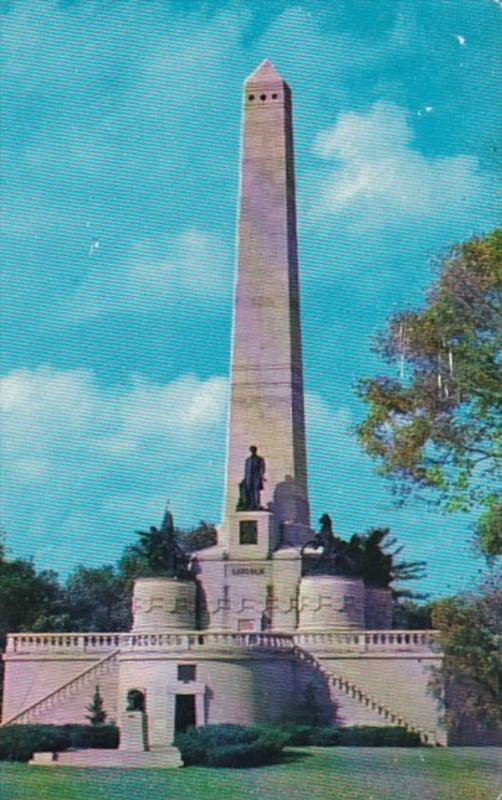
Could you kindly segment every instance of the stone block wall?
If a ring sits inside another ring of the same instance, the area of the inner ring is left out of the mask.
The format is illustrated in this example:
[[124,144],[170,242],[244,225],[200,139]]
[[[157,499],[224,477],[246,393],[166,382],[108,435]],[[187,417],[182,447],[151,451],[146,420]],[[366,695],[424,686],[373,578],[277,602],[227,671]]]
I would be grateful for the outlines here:
[[[46,659],[40,658],[32,660],[26,657],[15,659],[9,659],[6,663],[2,715],[2,720],[8,719],[77,676],[86,667],[96,663],[100,659],[62,657]],[[86,723],[87,706],[91,703],[95,686],[99,685],[105,708],[110,722],[117,720],[118,665],[113,664],[96,676],[89,676],[85,683],[67,697],[55,700],[52,706],[36,716],[36,722],[49,724]]]
[[[391,710],[425,731],[435,732],[436,738],[446,745],[446,733],[438,724],[439,709],[437,701],[431,694],[428,688],[431,669],[439,663],[438,657],[398,656],[380,654],[373,656],[336,657],[323,655],[318,657],[319,662],[332,673],[345,679]],[[352,716],[356,707],[353,703],[347,704],[342,693],[335,691],[336,695],[340,696],[346,709],[347,719],[343,720],[343,724],[374,724],[376,723],[355,721],[365,717],[365,711],[373,712],[360,704],[356,717]],[[392,724],[384,720],[383,724]]]

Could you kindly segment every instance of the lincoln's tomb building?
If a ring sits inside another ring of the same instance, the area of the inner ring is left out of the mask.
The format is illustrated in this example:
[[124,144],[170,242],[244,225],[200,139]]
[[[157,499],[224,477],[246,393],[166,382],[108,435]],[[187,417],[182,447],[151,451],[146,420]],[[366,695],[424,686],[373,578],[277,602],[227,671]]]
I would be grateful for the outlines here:
[[95,686],[99,685],[108,715],[121,729],[120,751],[85,751],[61,754],[57,763],[179,765],[179,754],[172,744],[175,732],[188,726],[227,722],[247,724],[292,719],[307,688],[314,694],[327,722],[343,724],[400,725],[417,732],[430,743],[446,743],[435,702],[427,691],[430,667],[438,663],[433,632],[393,630],[390,590],[366,586],[361,579],[322,569],[322,550],[308,546],[313,537],[309,513],[301,342],[291,90],[267,59],[244,83],[237,264],[232,341],[231,390],[223,512],[216,545],[194,554],[192,581],[158,578],[137,579],[134,590],[132,630],[128,633],[21,633],[7,636],[2,725],[32,722],[82,724]]

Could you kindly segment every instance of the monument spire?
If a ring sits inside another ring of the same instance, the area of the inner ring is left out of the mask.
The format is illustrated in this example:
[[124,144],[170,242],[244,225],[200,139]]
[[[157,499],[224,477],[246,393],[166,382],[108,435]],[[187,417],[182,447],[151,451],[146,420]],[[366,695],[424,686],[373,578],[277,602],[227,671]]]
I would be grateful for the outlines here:
[[231,398],[228,428],[225,519],[234,514],[239,502],[239,485],[242,481],[245,460],[252,444],[267,464],[260,499],[261,507],[274,513],[279,524],[286,522],[309,526],[307,491],[304,408],[300,321],[291,91],[271,62],[266,58],[244,82],[243,117],[238,228],[237,278],[235,290],[231,374]]
[[269,59],[267,58],[261,62],[250,76],[245,80],[245,87],[249,84],[258,82],[262,83],[277,82],[284,84],[285,83]]

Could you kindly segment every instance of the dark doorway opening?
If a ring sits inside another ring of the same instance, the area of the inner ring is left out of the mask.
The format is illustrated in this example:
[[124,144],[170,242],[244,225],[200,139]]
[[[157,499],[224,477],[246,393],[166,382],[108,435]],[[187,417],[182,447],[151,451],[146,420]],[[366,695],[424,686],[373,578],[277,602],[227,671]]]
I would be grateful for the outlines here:
[[189,727],[196,725],[195,694],[176,694],[175,717],[175,732],[183,732]]

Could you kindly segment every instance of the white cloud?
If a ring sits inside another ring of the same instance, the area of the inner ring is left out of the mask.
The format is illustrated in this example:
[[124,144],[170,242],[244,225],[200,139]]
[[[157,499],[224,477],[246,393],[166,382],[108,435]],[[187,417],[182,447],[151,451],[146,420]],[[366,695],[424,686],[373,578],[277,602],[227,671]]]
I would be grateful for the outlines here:
[[[59,469],[61,453],[78,452],[85,457],[91,456],[97,470],[107,466],[105,460],[110,457],[116,461],[127,455],[129,467],[131,454],[141,462],[146,458],[145,449],[150,449],[153,463],[160,452],[177,445],[176,458],[181,457],[179,450],[189,448],[192,453],[206,446],[207,436],[224,421],[227,391],[227,379],[217,376],[202,380],[191,374],[183,375],[165,386],[134,375],[129,386],[120,388],[100,387],[92,371],[81,369],[58,370],[50,366],[42,366],[35,369],[14,370],[0,380],[0,407],[2,414],[2,434],[4,457],[9,460],[9,469],[13,474],[24,473],[28,480],[32,472],[37,478],[42,464],[46,464],[49,478],[52,470]],[[66,463],[65,469],[74,465]]]
[[[216,235],[192,228],[175,236],[171,241],[153,242],[149,240],[137,244],[134,248],[126,268],[127,282],[126,290],[135,296],[139,293],[146,292],[169,299],[178,300],[189,292],[192,297],[201,298],[207,301],[227,295],[231,266],[230,253],[225,245]],[[166,252],[163,256],[160,251],[165,247]]]
[[337,214],[346,222],[364,227],[423,220],[426,224],[446,224],[467,218],[473,221],[479,216],[483,195],[487,190],[484,177],[479,171],[477,158],[468,155],[427,157],[414,147],[414,135],[406,110],[389,101],[377,101],[367,113],[351,112],[342,113],[334,125],[318,133],[314,145],[314,153],[326,161],[337,161],[336,165],[321,181],[319,196],[314,213],[321,216]]
[[[81,446],[82,433],[88,429],[92,421],[98,419],[101,411],[97,387],[90,372],[80,369],[59,372],[49,367],[41,367],[35,370],[25,369],[14,370],[1,380],[0,408],[2,413],[3,446],[4,456],[14,457],[14,467],[19,454],[23,462],[45,461],[58,442],[66,449]],[[64,430],[64,439],[60,436]]]
[[167,385],[155,385],[141,377],[135,377],[132,388],[122,400],[116,411],[116,426],[100,443],[102,450],[111,453],[142,453],[145,447],[160,441],[168,444],[170,448],[192,452],[201,446],[211,429],[221,427],[226,402],[227,384],[225,378],[213,377],[201,382],[195,375],[183,375]]
[[306,407],[306,414],[308,422],[317,435],[322,434],[324,432],[328,433],[330,440],[337,435],[344,435],[348,433],[353,423],[353,415],[349,407],[345,405],[340,405],[335,409],[319,394],[315,392],[307,392],[305,401]]
[[216,376],[203,380],[194,375],[183,375],[168,384],[159,384],[134,375],[128,387],[101,387],[92,371],[82,369],[60,370],[45,366],[12,371],[1,380],[0,406],[2,414],[2,492],[4,496],[4,522],[9,542],[19,552],[34,553],[41,565],[63,568],[62,553],[69,565],[89,558],[115,559],[124,543],[131,541],[134,528],[154,522],[161,516],[165,499],[170,498],[177,521],[189,525],[205,515],[217,520],[223,475],[227,379]]
[[111,269],[106,265],[104,249],[100,249],[99,256],[89,261],[89,269],[69,299],[64,299],[59,312],[74,319],[91,318],[112,311],[148,313],[153,308],[166,305],[172,308],[179,304],[188,303],[192,306],[204,306],[207,313],[221,307],[228,308],[232,283],[232,256],[230,247],[216,234],[192,227],[170,237],[147,238],[132,244],[127,255]]

